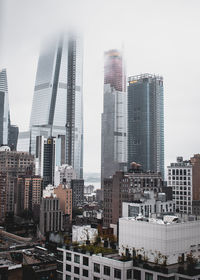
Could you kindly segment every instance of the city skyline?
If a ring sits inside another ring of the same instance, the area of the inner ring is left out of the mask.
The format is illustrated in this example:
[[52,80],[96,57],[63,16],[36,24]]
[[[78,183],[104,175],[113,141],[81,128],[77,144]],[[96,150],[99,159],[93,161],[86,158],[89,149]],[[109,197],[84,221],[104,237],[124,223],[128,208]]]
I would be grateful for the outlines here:
[[[89,6],[92,12],[87,20],[81,17],[80,22],[84,21],[85,32],[84,37],[85,42],[84,69],[84,94],[85,144],[84,163],[85,171],[100,171],[100,126],[102,109],[103,93],[103,52],[112,48],[120,48],[123,41],[127,67],[127,76],[148,72],[163,75],[165,82],[165,148],[165,167],[180,154],[187,158],[192,154],[199,152],[198,144],[200,140],[200,136],[196,128],[198,124],[198,108],[200,87],[198,83],[198,65],[200,59],[198,53],[199,45],[198,34],[199,18],[197,13],[199,6],[198,1],[192,1],[192,5],[187,1],[175,1],[162,4],[155,0],[152,5],[146,1],[141,1],[142,3],[127,1],[125,5],[121,0],[116,4],[112,1],[106,5],[103,1],[102,7],[96,7],[89,1],[85,1],[84,13]],[[44,16],[48,23],[44,25],[42,20],[38,18],[38,23],[33,28],[33,13],[35,5],[26,6],[18,8],[8,0],[7,9],[4,15],[4,45],[1,56],[2,67],[7,67],[8,72],[9,95],[12,118],[16,124],[20,126],[20,132],[27,129],[32,98],[39,47],[40,42],[45,33],[46,27],[49,22],[49,14]],[[115,11],[111,22],[109,15],[113,6]],[[41,28],[36,37],[36,30],[40,22]],[[118,22],[119,14],[123,13],[122,21]],[[61,9],[57,7],[55,11],[56,16]],[[143,15],[143,6],[144,2],[146,7]],[[104,22],[99,22],[104,14]],[[26,18],[28,26],[23,26]],[[68,6],[63,4],[63,11]],[[31,18],[25,17],[26,12]],[[92,19],[93,25],[88,24]],[[31,29],[29,34],[27,28]],[[44,7],[40,7],[42,12]],[[14,24],[9,25],[9,21]]]

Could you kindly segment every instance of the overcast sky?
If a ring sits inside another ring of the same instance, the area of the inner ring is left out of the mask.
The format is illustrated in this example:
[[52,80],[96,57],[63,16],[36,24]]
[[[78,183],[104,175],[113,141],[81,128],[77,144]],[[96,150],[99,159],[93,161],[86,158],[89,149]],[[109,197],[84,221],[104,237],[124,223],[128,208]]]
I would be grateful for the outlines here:
[[[194,0],[105,0],[70,0],[5,0],[4,5],[0,7],[0,68],[6,67],[8,71],[9,93],[11,116],[12,123],[18,125],[21,131],[28,129],[40,45],[45,36],[55,32],[60,29],[74,24],[82,29],[84,41],[84,170],[92,172],[100,171],[101,125],[101,119],[103,95],[103,57],[104,51],[113,48],[119,48],[123,46],[127,70],[127,76],[148,72],[162,75],[164,79],[165,113],[165,164],[167,165],[181,155],[187,159],[195,153],[200,153],[200,81],[200,0]],[[1,5],[4,0],[0,0]]]

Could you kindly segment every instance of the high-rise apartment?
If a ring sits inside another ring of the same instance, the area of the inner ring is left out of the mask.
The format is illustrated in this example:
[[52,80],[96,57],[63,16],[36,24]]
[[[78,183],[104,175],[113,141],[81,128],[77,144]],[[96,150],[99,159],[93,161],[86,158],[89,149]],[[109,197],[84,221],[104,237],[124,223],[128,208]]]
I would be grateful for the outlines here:
[[18,127],[16,126],[11,125],[10,118],[9,102],[8,91],[7,73],[6,69],[2,69],[1,71],[0,69],[0,145],[8,145],[10,146],[12,150],[16,150],[18,134]]
[[163,80],[161,76],[147,74],[140,75],[129,77],[128,82],[128,163],[136,162],[142,165],[144,171],[161,172],[164,179],[164,113]]
[[127,132],[126,109],[126,87],[125,78],[124,63],[122,55],[118,50],[111,50],[105,53],[104,74],[104,99],[103,103],[102,126],[101,159],[101,179],[103,184],[103,179],[112,176],[115,172],[115,171],[123,169],[126,164],[127,158],[126,150],[127,142]]
[[73,35],[67,34],[48,42],[48,46],[42,49],[39,59],[35,85],[30,123],[31,137],[31,141],[30,150],[32,154],[36,154],[36,136],[43,136],[48,137],[62,135],[66,136],[66,156],[65,163],[72,165],[76,172],[78,178],[82,178],[83,174],[83,96],[82,77],[83,73],[82,68],[83,61],[82,42],[80,38]]
[[3,187],[3,188],[0,189],[0,196],[3,197],[4,205],[2,209],[0,210],[4,211],[0,215],[0,216],[4,217],[7,212],[14,212],[16,211],[17,199],[17,180],[19,176],[30,175],[34,174],[34,168],[35,170],[34,161],[34,157],[31,155],[27,153],[22,152],[10,151],[10,148],[5,146],[1,146],[3,147],[0,147],[0,177],[1,185],[4,179],[5,183]]
[[31,175],[33,176],[28,175],[30,176],[22,176],[18,177],[17,182],[16,205],[17,203],[16,209],[17,215],[20,215],[25,209],[27,210],[34,211],[35,207],[39,208],[41,198],[42,180],[40,176]]

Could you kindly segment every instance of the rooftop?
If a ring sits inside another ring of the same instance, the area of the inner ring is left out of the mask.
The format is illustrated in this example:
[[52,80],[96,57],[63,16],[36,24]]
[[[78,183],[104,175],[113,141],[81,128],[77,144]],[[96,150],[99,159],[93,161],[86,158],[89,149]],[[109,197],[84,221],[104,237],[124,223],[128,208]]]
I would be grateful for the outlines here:
[[187,222],[191,222],[200,221],[200,216],[196,216],[192,215],[182,214],[177,213],[175,214],[170,215],[168,214],[151,214],[151,217],[148,218],[143,216],[140,214],[136,217],[124,217],[119,219],[124,220],[136,222],[145,222],[155,224],[163,225],[178,224],[182,224]]

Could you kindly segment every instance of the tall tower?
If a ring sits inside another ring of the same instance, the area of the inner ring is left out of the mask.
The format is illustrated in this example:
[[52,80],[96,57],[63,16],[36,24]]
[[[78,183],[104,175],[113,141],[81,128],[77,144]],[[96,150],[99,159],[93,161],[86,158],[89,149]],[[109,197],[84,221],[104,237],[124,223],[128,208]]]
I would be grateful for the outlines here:
[[82,178],[83,174],[83,96],[82,77],[83,73],[82,69],[83,65],[83,57],[82,42],[80,38],[70,34],[65,34],[51,41],[48,45],[42,49],[39,59],[34,92],[30,125],[31,136],[30,147],[30,152],[35,155],[36,149],[36,136],[55,137],[59,135],[64,135],[66,138],[66,163],[72,165],[76,172],[78,178]]
[[126,79],[124,69],[124,64],[122,54],[117,50],[111,50],[105,53],[104,74],[104,98],[103,107],[102,122],[101,161],[101,180],[103,184],[103,179],[112,176],[115,172],[119,170],[123,170],[127,160],[126,150],[127,134],[126,107]]
[[135,162],[141,164],[144,171],[148,171],[161,172],[164,178],[164,108],[163,85],[163,78],[159,76],[147,74],[140,75],[129,77],[128,82],[128,163]]
[[1,71],[0,69],[0,145],[9,145],[12,150],[16,150],[17,141],[18,135],[18,127],[13,125],[11,125],[10,116],[9,103],[8,90],[7,73],[6,69],[2,69]]
[[9,112],[9,106],[8,93],[7,74],[6,69],[2,69],[1,71],[0,69],[0,145],[5,144],[3,145],[7,145],[8,143],[8,137],[9,121],[10,123],[9,117],[10,119]]

